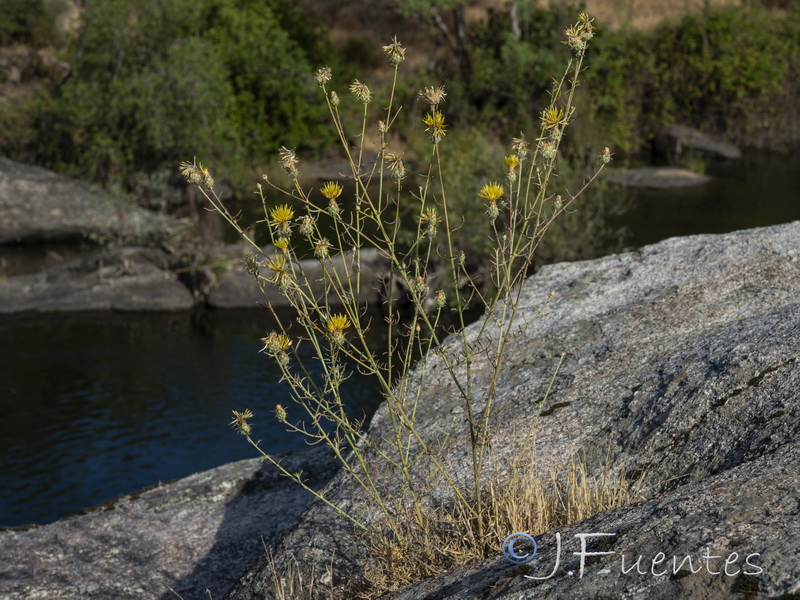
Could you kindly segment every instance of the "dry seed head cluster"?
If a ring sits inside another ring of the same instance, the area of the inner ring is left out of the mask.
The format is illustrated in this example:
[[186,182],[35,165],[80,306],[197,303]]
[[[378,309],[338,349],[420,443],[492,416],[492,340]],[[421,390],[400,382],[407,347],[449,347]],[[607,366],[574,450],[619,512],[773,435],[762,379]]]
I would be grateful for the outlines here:
[[580,13],[578,22],[574,25],[566,29],[565,34],[567,39],[564,43],[568,45],[576,55],[581,53],[586,49],[588,42],[594,35],[594,28],[592,24],[593,19],[590,19],[587,14],[582,12]]
[[444,86],[440,86],[438,87],[427,87],[423,90],[419,92],[419,97],[433,107],[438,107],[438,105],[444,102],[446,95]]
[[249,436],[252,430],[251,426],[247,421],[247,419],[252,418],[253,414],[249,408],[241,412],[233,410],[232,412],[234,416],[233,420],[229,424],[236,429],[239,434]]
[[395,36],[390,44],[386,46],[383,46],[383,50],[386,54],[389,62],[392,66],[398,66],[405,58],[405,48],[402,47]]
[[326,66],[319,69],[315,75],[315,79],[319,86],[323,86],[332,79],[332,71],[330,67]]
[[362,83],[357,79],[350,85],[350,92],[354,94],[359,102],[363,104],[368,104],[372,99],[372,95],[367,85]]
[[299,162],[294,151],[285,147],[281,147],[279,150],[280,162],[282,167],[288,174],[296,179],[298,172],[297,166]]
[[387,153],[384,157],[384,161],[387,168],[390,172],[393,178],[399,181],[405,177],[406,173],[406,169],[401,156],[394,153]]
[[180,165],[182,175],[186,178],[189,183],[198,186],[204,184],[208,189],[213,189],[214,185],[214,180],[209,170],[200,163],[198,164],[194,162],[182,161]]

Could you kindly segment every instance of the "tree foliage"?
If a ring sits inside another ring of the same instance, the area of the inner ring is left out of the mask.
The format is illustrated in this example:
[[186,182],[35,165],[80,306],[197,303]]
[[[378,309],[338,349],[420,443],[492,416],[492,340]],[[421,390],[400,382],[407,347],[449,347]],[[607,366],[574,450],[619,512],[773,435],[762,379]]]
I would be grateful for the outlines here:
[[267,161],[281,144],[312,147],[326,144],[324,115],[318,102],[309,101],[316,90],[311,73],[325,52],[312,22],[302,17],[294,3],[284,0],[106,0],[89,4],[83,16],[81,28],[69,52],[70,76],[62,86],[46,91],[32,109],[39,127],[26,142],[37,150],[36,161],[98,181],[124,183],[136,172],[148,172],[175,163],[179,156],[201,149],[207,157],[231,168]]

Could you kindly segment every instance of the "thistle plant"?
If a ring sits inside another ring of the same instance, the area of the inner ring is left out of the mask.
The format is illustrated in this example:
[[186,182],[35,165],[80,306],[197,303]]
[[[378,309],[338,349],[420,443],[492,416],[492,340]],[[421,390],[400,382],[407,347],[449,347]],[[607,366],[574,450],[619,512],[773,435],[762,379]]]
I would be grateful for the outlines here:
[[[499,157],[496,180],[477,183],[474,198],[485,206],[485,233],[492,241],[490,282],[478,283],[457,237],[461,219],[450,209],[439,148],[448,141],[445,87],[428,86],[419,94],[423,107],[418,134],[429,139],[429,156],[418,173],[412,173],[401,152],[387,141],[399,113],[394,94],[406,51],[395,38],[384,50],[393,73],[387,99],[379,101],[366,84],[356,80],[347,87],[351,98],[330,89],[335,77],[327,66],[315,74],[348,165],[354,196],[344,203],[342,184],[331,180],[315,192],[300,185],[301,163],[293,150],[281,148],[279,160],[291,183],[285,189],[267,177],[256,187],[274,249],[265,253],[222,202],[208,169],[196,162],[182,164],[183,175],[202,190],[209,202],[255,251],[247,266],[262,289],[274,285],[297,312],[294,323],[282,323],[275,313],[278,330],[266,333],[263,351],[276,361],[291,392],[292,405],[274,407],[276,418],[308,441],[328,445],[347,475],[363,490],[364,506],[344,510],[323,491],[310,490],[300,474],[289,472],[252,439],[251,410],[235,411],[232,424],[268,460],[353,525],[366,544],[379,549],[396,585],[400,583],[398,556],[424,547],[424,540],[449,535],[461,541],[437,545],[437,552],[457,561],[467,546],[486,554],[496,551],[509,526],[492,503],[498,498],[497,458],[492,452],[492,408],[506,346],[527,326],[520,315],[521,292],[539,243],[559,216],[567,210],[612,158],[607,148],[600,153],[597,172],[573,194],[557,197],[549,191],[566,131],[575,117],[574,95],[594,25],[584,13],[565,33],[570,54],[563,75],[554,82],[549,103],[540,114],[541,127],[535,136],[512,139],[507,155]],[[436,352],[466,413],[466,429],[454,433],[463,437],[471,455],[468,482],[450,472],[438,445],[422,434],[416,411],[428,378],[426,358]],[[364,421],[348,414],[341,387],[354,367],[378,380],[389,417],[391,437],[377,441],[364,430]],[[368,345],[366,333],[373,325],[367,315],[360,257],[367,249],[375,249],[387,261],[387,280],[403,284],[386,286],[384,307],[388,346],[379,352]],[[488,388],[475,389],[473,371],[477,355],[490,355]],[[350,133],[339,111],[349,103],[360,115],[360,125]],[[321,267],[321,284],[301,267],[308,248]],[[321,376],[299,359],[298,346],[311,344]],[[417,558],[414,577],[442,571],[443,564]],[[468,311],[478,305],[487,317],[467,336]],[[364,142],[368,135],[377,135],[378,156],[366,161]],[[520,454],[532,449],[535,416],[525,432]],[[431,498],[435,488],[452,499],[445,510]],[[412,228],[412,243],[400,243],[402,227]],[[388,488],[383,475],[390,471],[400,483]],[[544,384],[542,407],[556,375]],[[410,223],[402,218],[410,205],[415,216]],[[519,484],[521,466],[511,469]],[[447,333],[455,338],[442,349]]]

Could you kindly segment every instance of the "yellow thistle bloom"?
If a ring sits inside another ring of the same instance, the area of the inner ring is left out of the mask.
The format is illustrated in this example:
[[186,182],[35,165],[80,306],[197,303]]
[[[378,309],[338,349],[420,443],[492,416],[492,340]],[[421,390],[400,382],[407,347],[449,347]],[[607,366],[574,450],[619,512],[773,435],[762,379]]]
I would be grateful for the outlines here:
[[564,119],[564,114],[563,109],[551,107],[543,110],[540,118],[545,129],[554,129],[561,125]]
[[423,225],[431,225],[429,224],[438,225],[441,221],[441,217],[439,217],[438,213],[435,207],[429,207],[421,214],[420,219],[420,223]]
[[294,210],[289,206],[284,204],[273,208],[270,212],[271,219],[270,224],[280,232],[285,232],[289,230],[291,226],[290,222],[294,215]]
[[444,114],[437,110],[433,110],[424,117],[423,122],[429,127],[425,130],[431,132],[430,136],[431,140],[437,143],[446,135],[446,127]]
[[281,237],[274,241],[274,247],[279,250],[285,253],[288,252],[289,245],[289,241],[286,237]]
[[335,182],[329,180],[320,190],[321,194],[330,200],[333,200],[340,196],[343,190],[342,186]]
[[278,333],[273,331],[265,337],[260,340],[265,344],[261,351],[265,351],[271,354],[276,354],[280,352],[284,352],[291,347],[291,339],[284,333]]
[[516,155],[511,155],[505,157],[504,161],[510,172],[513,172],[518,165],[519,165],[520,161],[519,157]]
[[287,418],[287,414],[285,408],[281,404],[277,404],[275,410],[276,417],[280,422],[285,423]]
[[282,285],[292,276],[286,266],[286,258],[283,256],[279,256],[272,259],[267,265],[268,269],[273,272],[273,276],[269,281],[278,285]]
[[349,328],[351,324],[348,317],[341,313],[340,313],[329,316],[327,328],[330,333],[341,332],[345,329]]
[[331,339],[335,344],[340,345],[344,342],[344,330],[350,327],[351,323],[346,315],[340,313],[329,316],[327,327]]
[[495,182],[490,182],[482,187],[478,195],[483,198],[488,200],[491,202],[496,202],[499,198],[503,196],[504,192],[503,187],[499,184]]
[[247,419],[252,418],[254,413],[249,409],[247,409],[242,412],[232,411],[234,418],[229,424],[236,429],[242,435],[249,436],[251,432],[251,426],[247,421]]

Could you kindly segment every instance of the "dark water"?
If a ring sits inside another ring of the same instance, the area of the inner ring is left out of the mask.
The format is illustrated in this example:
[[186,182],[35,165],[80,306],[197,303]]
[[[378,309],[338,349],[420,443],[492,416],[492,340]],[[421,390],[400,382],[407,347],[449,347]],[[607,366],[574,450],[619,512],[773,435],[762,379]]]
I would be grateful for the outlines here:
[[[287,392],[271,359],[259,353],[261,337],[272,328],[266,310],[243,313],[212,313],[200,318],[188,314],[139,316],[87,315],[55,315],[45,318],[19,317],[0,320],[0,526],[48,522],[128,492],[256,454],[228,425],[232,410],[252,409],[256,414],[254,435],[269,453],[303,447],[301,438],[287,434],[271,416],[276,403],[288,404]],[[752,155],[738,161],[708,165],[713,183],[681,190],[633,190],[631,210],[617,222],[631,230],[626,246],[636,247],[673,236],[700,233],[718,233],[800,219],[800,154],[786,156]],[[347,393],[352,409],[372,414],[379,397],[374,383],[354,374]],[[10,250],[0,257],[13,271],[26,266],[19,250]],[[81,248],[53,248],[38,257],[43,266],[53,258],[50,253],[81,252]]]
[[780,155],[760,153],[745,155],[741,160],[716,162],[708,165],[707,173],[714,178],[709,183],[689,188],[665,190],[631,189],[631,209],[613,222],[618,225],[624,225],[630,232],[625,245],[635,248],[675,236],[705,233],[722,233],[743,229],[789,222],[800,219],[800,154]]
[[[280,375],[272,359],[258,352],[261,338],[272,328],[265,311],[212,315],[200,320],[187,314],[151,316],[61,315],[44,319],[17,319],[0,321],[0,477],[0,526],[50,522],[121,494],[257,454],[229,425],[232,410],[253,409],[254,439],[261,439],[266,452],[280,452],[304,446],[300,437],[287,434],[272,416],[276,403],[289,404],[286,386],[278,382]],[[373,413],[379,395],[372,382],[357,374],[348,382],[346,395],[353,410]]]

